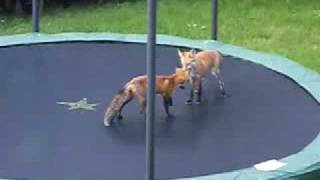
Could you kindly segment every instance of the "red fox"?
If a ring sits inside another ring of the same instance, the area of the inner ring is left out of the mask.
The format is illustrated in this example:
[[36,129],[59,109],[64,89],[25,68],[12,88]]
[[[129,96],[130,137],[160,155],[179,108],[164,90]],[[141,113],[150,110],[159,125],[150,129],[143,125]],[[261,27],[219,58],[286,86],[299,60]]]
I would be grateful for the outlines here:
[[197,53],[193,50],[192,50],[188,52],[183,52],[179,49],[178,48],[178,53],[180,58],[181,66],[182,64],[182,69],[188,71],[189,77],[189,81],[192,87],[189,98],[186,102],[186,104],[192,104],[194,95],[197,95],[196,104],[200,104],[201,102],[202,88],[202,80],[211,70],[212,75],[213,75],[218,79],[220,91],[223,96],[226,94],[224,87],[224,83],[220,72],[220,67],[222,63],[223,59],[223,56],[217,51],[201,51]]
[[[147,75],[142,75],[144,76],[139,76],[132,79],[114,96],[112,101],[106,111],[104,119],[104,124],[106,127],[110,126],[114,118],[121,119],[123,118],[121,112],[124,106],[128,103],[135,97],[138,101],[141,109],[140,113],[145,113],[146,99],[145,99],[147,88]],[[167,115],[170,116],[169,107],[173,105],[171,94],[172,94],[178,86],[183,89],[184,88],[184,84],[188,79],[188,73],[180,68],[176,68],[175,73],[170,75],[165,76],[161,75],[156,76],[156,93],[160,95],[163,99],[163,104]]]

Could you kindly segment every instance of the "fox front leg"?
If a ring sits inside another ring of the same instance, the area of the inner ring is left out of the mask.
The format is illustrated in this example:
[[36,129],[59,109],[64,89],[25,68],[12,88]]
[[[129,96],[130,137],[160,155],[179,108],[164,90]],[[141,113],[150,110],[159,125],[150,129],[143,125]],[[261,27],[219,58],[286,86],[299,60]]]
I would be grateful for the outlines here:
[[190,91],[189,98],[186,102],[187,105],[191,105],[193,102],[194,97],[196,96],[196,99],[195,104],[200,104],[201,102],[202,88],[197,88],[199,89],[191,89]]
[[193,87],[190,91],[189,98],[190,99],[186,100],[185,104],[190,105],[192,104],[194,96],[194,92]]
[[122,111],[124,107],[125,106],[132,100],[132,96],[131,98],[127,99],[122,105],[119,110],[118,115],[117,113],[117,118],[118,120],[122,120],[123,119],[122,112]]
[[197,77],[193,76],[191,77],[190,77],[189,81],[191,85],[191,89],[189,94],[189,98],[185,103],[185,104],[190,105],[193,103],[194,96],[195,92],[194,94],[196,87],[195,89],[196,85],[196,78]]
[[196,98],[197,98],[195,103],[198,104],[200,104],[201,100],[201,92],[202,88],[201,87],[201,82],[200,84],[198,83],[194,83],[197,81],[193,81],[191,85],[192,85],[192,89],[190,91],[189,98],[186,102],[187,105],[191,105],[193,102],[194,97],[196,96]]
[[197,90],[194,90],[194,94],[196,94],[197,98],[195,102],[195,104],[200,104],[202,100],[202,83],[200,80],[199,86]]
[[195,104],[199,104],[201,103],[202,87],[201,77],[200,77],[194,76],[196,77],[192,77],[191,82],[190,80],[192,88],[190,92],[189,98],[186,102],[186,104],[191,105],[193,102],[194,96],[196,96],[196,99]]

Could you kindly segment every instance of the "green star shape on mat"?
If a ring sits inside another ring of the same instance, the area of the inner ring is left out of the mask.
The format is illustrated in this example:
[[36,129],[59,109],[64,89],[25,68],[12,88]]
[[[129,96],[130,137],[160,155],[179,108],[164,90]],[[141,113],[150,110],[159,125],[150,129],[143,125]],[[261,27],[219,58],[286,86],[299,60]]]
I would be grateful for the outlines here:
[[68,110],[76,110],[81,109],[85,110],[94,111],[96,110],[96,106],[99,104],[89,104],[87,100],[87,98],[83,98],[83,99],[76,102],[57,102],[57,104],[68,106]]

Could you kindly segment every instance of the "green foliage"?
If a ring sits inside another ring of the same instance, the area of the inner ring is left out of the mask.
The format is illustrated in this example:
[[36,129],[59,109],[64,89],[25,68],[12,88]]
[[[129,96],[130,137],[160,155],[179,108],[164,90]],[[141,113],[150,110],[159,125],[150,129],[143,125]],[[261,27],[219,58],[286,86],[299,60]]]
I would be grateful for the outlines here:
[[[289,57],[304,65],[320,72],[320,0],[288,0],[284,1],[270,0],[219,0],[219,40],[224,42],[246,47],[262,51],[274,53]],[[42,31],[48,33],[71,32],[107,32],[130,33],[147,33],[146,0],[114,0],[118,3],[108,3],[109,0],[97,0],[99,4],[91,3],[85,6],[74,4],[66,9],[60,7],[45,9],[41,21]],[[158,0],[158,33],[174,35],[195,39],[207,39],[210,37],[211,7],[211,0]],[[30,17],[18,17],[9,16],[0,18],[0,35],[23,33],[30,32],[31,28],[31,21]]]

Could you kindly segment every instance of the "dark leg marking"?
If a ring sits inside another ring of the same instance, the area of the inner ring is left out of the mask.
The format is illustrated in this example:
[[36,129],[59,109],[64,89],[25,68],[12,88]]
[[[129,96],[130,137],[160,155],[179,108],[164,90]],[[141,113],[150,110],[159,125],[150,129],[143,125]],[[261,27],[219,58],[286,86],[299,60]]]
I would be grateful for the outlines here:
[[165,111],[168,117],[169,116],[170,116],[169,108],[170,102],[169,98],[171,97],[165,97],[164,95],[163,99],[163,103],[165,110]]
[[185,104],[190,105],[192,104],[194,96],[194,92],[193,87],[190,91],[189,98],[185,103]]

